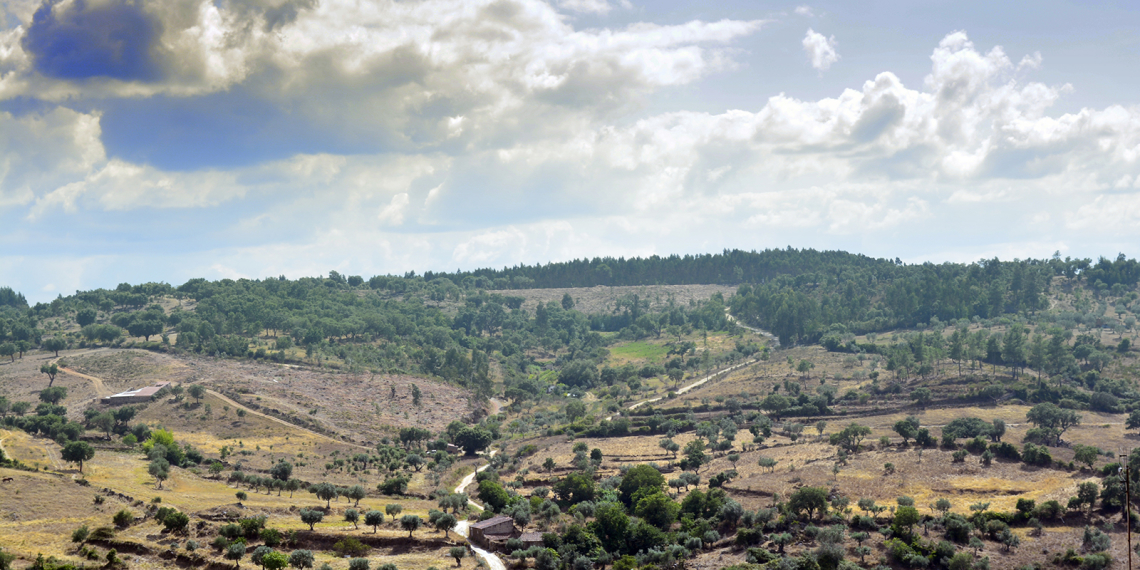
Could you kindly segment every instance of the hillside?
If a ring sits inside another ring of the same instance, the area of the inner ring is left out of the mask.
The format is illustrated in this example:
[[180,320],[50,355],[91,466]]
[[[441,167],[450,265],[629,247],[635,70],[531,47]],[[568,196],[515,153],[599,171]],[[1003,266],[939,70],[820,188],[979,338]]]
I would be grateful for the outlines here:
[[[0,363],[0,396],[4,414],[0,445],[15,462],[0,470],[13,479],[0,488],[0,515],[26,531],[0,539],[0,548],[18,555],[17,567],[31,566],[39,553],[79,566],[87,554],[130,553],[129,567],[223,565],[238,541],[223,524],[253,514],[292,538],[274,549],[316,552],[316,566],[347,567],[345,553],[404,568],[446,567],[452,546],[464,544],[441,511],[473,522],[496,513],[512,517],[518,531],[545,533],[541,547],[499,542],[488,550],[517,567],[711,568],[832,570],[877,567],[970,569],[1069,566],[1092,570],[1123,563],[1128,551],[1120,461],[1140,483],[1140,454],[1132,452],[1140,417],[1134,325],[1140,299],[1126,259],[1096,264],[1058,260],[931,267],[812,253],[821,263],[746,285],[684,285],[480,290],[466,277],[330,278],[279,282],[197,282],[175,288],[154,284],[83,293],[6,317],[9,343],[26,348]],[[393,505],[449,532],[401,527],[389,513],[378,530],[344,521],[354,493],[369,510]],[[159,381],[175,383],[124,420],[95,402],[97,397]],[[67,540],[76,527],[114,527],[110,517],[123,507],[142,517],[79,545]],[[159,505],[188,513],[189,526],[163,531]],[[64,449],[78,440],[94,448],[81,473]],[[729,317],[781,331],[781,341],[735,324]],[[311,532],[301,518],[301,509],[324,513]],[[265,542],[257,530],[245,540],[250,552]],[[11,403],[48,401],[14,414]],[[478,466],[489,466],[473,483],[460,482]],[[452,492],[458,484],[483,511]],[[74,509],[45,505],[54,494]],[[47,389],[51,364],[63,367]]]

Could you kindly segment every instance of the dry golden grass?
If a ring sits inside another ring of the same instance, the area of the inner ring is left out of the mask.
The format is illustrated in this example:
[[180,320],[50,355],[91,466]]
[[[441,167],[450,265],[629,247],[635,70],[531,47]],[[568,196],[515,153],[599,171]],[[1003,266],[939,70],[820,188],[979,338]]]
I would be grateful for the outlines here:
[[[295,511],[300,507],[323,507],[323,502],[308,492],[298,492],[294,496],[248,492],[240,508],[234,494],[239,490],[221,481],[198,476],[175,467],[161,489],[156,489],[154,479],[149,476],[145,459],[137,454],[100,452],[83,468],[89,487],[77,484],[78,471],[69,467],[62,474],[32,473],[5,469],[0,472],[16,480],[0,486],[0,547],[28,561],[38,554],[53,555],[65,561],[79,562],[76,546],[70,542],[71,531],[80,526],[110,526],[112,514],[125,507],[141,518],[153,498],[161,498],[161,505],[174,507],[190,514],[194,522],[205,511],[223,509],[246,515],[267,514],[270,527],[286,530],[307,530]],[[390,517],[377,536],[398,539],[399,547],[371,549],[369,557],[376,561],[394,562],[401,568],[422,568],[454,564],[445,546],[437,546],[442,533],[422,527],[410,543],[403,540],[408,536]],[[156,556],[169,544],[179,539],[164,535],[159,524],[150,519],[118,532],[116,539],[135,543],[148,550],[132,556],[131,567],[164,568],[170,563]],[[362,525],[358,530],[343,520],[344,511],[353,506],[347,500],[334,501],[324,521],[315,527],[329,545],[339,537],[373,532]],[[44,453],[53,442],[37,440],[19,432],[1,432],[6,448],[14,458],[27,462],[31,453]],[[436,506],[435,501],[374,496],[364,499],[357,508],[384,510],[385,504],[396,503],[403,507],[403,513],[427,518],[428,511]],[[93,497],[106,487],[131,499],[109,497],[103,505],[95,505]],[[205,545],[212,539],[217,522],[199,535],[193,528],[188,536]],[[333,553],[317,550],[318,563],[328,561],[337,567]],[[215,562],[225,562],[208,547],[198,552]],[[462,544],[465,540],[452,532],[450,544]]]
[[52,554],[73,561],[80,560],[72,556],[75,550],[70,541],[71,531],[83,525],[109,524],[110,516],[122,505],[117,501],[108,500],[104,505],[95,505],[93,498],[96,493],[93,488],[79,485],[69,477],[44,473],[36,473],[0,468],[0,476],[13,478],[13,481],[0,484],[0,548],[26,559],[34,559],[37,553]]

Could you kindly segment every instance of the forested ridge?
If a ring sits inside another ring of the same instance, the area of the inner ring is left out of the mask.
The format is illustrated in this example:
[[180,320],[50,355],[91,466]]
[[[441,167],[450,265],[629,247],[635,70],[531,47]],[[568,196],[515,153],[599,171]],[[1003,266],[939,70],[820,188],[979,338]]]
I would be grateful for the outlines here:
[[[331,354],[355,367],[394,371],[421,371],[432,374],[469,367],[457,361],[460,348],[469,359],[496,352],[506,359],[535,347],[566,348],[574,356],[604,345],[597,332],[622,332],[628,339],[661,334],[669,325],[721,331],[729,326],[723,315],[724,303],[742,321],[772,330],[785,345],[818,342],[826,333],[853,334],[912,327],[930,322],[1034,314],[1047,308],[1054,277],[1062,276],[1120,301],[1140,280],[1140,264],[1123,256],[1098,260],[1061,258],[912,265],[845,252],[787,248],[748,252],[733,250],[718,254],[636,258],[598,258],[503,269],[366,278],[330,272],[327,278],[217,280],[193,279],[176,287],[164,283],[122,284],[113,290],[95,289],[28,307],[24,297],[9,288],[0,289],[0,353],[22,352],[45,341],[44,319],[69,316],[83,328],[69,340],[106,344],[128,335],[149,340],[177,332],[177,347],[212,354],[246,355],[253,339],[264,333],[279,339],[258,354],[273,358],[274,352],[300,345],[314,361]],[[691,284],[695,283],[740,283],[737,295],[688,307],[674,306],[650,315],[645,302],[632,295],[617,302],[606,314],[585,315],[573,309],[573,298],[540,306],[534,314],[520,309],[523,298],[510,295],[511,288],[578,287],[597,285]],[[169,312],[154,304],[160,298],[194,302],[192,312],[174,306]],[[1091,310],[1051,317],[1071,321],[1096,319]]]
[[1047,298],[1056,276],[1063,276],[1088,286],[1099,296],[1110,295],[1118,298],[1134,288],[1140,279],[1140,267],[1135,260],[1120,255],[1116,260],[1101,259],[1095,264],[1086,259],[1019,260],[1004,262],[994,259],[971,264],[857,264],[824,267],[817,271],[804,271],[797,275],[785,274],[758,285],[743,285],[730,302],[733,313],[748,322],[766,327],[779,337],[784,344],[817,342],[831,327],[841,332],[862,333],[912,327],[936,319],[944,322],[976,318],[995,318],[1009,314],[1031,314],[1049,308]]
[[[84,291],[21,310],[9,308],[0,314],[0,357],[14,358],[37,346],[51,351],[71,347],[130,345],[148,349],[183,351],[209,355],[303,361],[320,366],[328,364],[350,371],[421,374],[444,378],[488,397],[492,389],[491,359],[497,360],[502,378],[507,381],[533,374],[539,352],[555,356],[568,384],[589,388],[599,379],[597,368],[605,359],[603,348],[614,340],[660,337],[668,331],[724,330],[730,327],[722,297],[686,304],[670,303],[651,312],[647,301],[633,294],[622,297],[604,314],[585,314],[575,309],[572,295],[523,311],[522,298],[476,289],[461,289],[446,278],[386,277],[343,276],[334,271],[321,278],[208,281],[196,278],[176,287],[164,283],[122,284],[115,289]],[[603,338],[602,332],[618,333]]]

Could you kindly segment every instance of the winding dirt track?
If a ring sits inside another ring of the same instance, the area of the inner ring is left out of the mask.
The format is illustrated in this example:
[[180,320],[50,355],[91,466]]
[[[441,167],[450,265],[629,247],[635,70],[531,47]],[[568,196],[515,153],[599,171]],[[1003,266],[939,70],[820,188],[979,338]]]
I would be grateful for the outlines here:
[[[316,432],[249,408],[213,390],[207,389],[208,393],[236,408],[244,410],[250,414],[258,416],[287,427],[307,433],[315,437],[324,439],[334,443],[356,447],[362,449],[370,449],[372,448],[339,440],[320,433]],[[61,367],[60,372],[90,381],[99,397],[110,396],[113,392],[106,387],[102,379],[67,368]],[[59,357],[53,361],[58,361]]]
[[103,397],[112,395],[112,391],[106,387],[102,380],[96,377],[90,376],[65,367],[60,367],[60,372],[85,379],[92,383],[97,395],[101,398]]
[[249,414],[255,415],[290,428],[301,431],[337,444],[353,446],[358,448],[371,450],[372,448],[339,440],[328,436],[296,425],[270,415],[265,414],[249,408],[213,390],[207,389],[206,392],[238,409],[244,410]]
[[[505,565],[497,555],[477,547],[469,543],[469,546],[476,555],[486,561],[491,570],[506,570]],[[489,467],[489,463],[478,468],[464,478],[455,489],[454,493],[461,493],[469,485],[473,482],[476,475]],[[468,520],[461,520],[456,526],[455,531],[462,536],[468,537],[470,524]],[[468,504],[477,510],[482,511],[483,507],[468,498]],[[497,450],[492,450],[488,457],[494,456]]]

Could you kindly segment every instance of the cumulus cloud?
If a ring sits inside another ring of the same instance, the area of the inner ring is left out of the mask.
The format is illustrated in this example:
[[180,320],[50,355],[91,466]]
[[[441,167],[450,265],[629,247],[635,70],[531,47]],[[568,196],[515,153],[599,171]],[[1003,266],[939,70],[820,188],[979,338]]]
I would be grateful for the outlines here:
[[30,113],[19,117],[0,111],[0,178],[0,207],[7,205],[27,204],[46,189],[65,184],[85,176],[94,168],[105,160],[105,151],[100,140],[99,118],[97,114],[87,114],[60,107],[42,114]]
[[[304,275],[344,267],[358,273],[501,265],[600,255],[634,255],[782,245],[842,247],[893,256],[934,236],[957,241],[968,227],[999,228],[1003,251],[1020,251],[1016,243],[1070,244],[1068,231],[1108,239],[1138,234],[1140,206],[1132,193],[1140,181],[1140,108],[1122,105],[1059,114],[1051,109],[1071,87],[1029,81],[1041,55],[1012,59],[999,47],[978,49],[964,32],[949,33],[931,52],[930,73],[913,86],[887,71],[829,97],[807,101],[780,92],[747,109],[637,113],[639,97],[661,87],[691,83],[714,70],[732,66],[726,44],[761,27],[759,22],[692,22],[680,25],[633,24],[620,29],[577,30],[546,3],[453,4],[439,0],[415,4],[285,3],[271,23],[265,6],[204,3],[182,12],[185,23],[163,20],[162,35],[241,52],[232,59],[217,51],[215,60],[152,80],[101,78],[79,81],[18,71],[23,42],[0,39],[13,70],[2,78],[17,75],[11,89],[76,88],[103,95],[114,85],[171,94],[228,85],[252,102],[291,111],[286,117],[326,128],[304,131],[315,148],[235,166],[170,169],[107,152],[102,114],[64,109],[1,117],[0,153],[0,206],[29,218],[26,228],[46,228],[54,215],[68,215],[80,232],[87,211],[113,217],[144,208],[158,232],[199,248],[185,254],[179,275]],[[385,142],[374,147],[333,150],[321,135],[335,125]],[[126,254],[92,263],[91,275],[111,275],[115,266],[148,267]],[[258,23],[231,37],[223,31],[241,16]],[[946,255],[991,251],[984,244],[964,243]],[[834,41],[808,30],[823,41],[834,56]]]
[[837,44],[833,35],[829,38],[809,28],[802,42],[803,49],[807,54],[812,67],[820,71],[826,71],[834,63],[838,61],[839,57],[835,49]]
[[[177,0],[155,5],[131,0],[83,0],[43,4],[27,24],[0,37],[0,70],[0,100],[21,97],[61,101],[70,99],[169,96],[181,99],[219,93],[212,106],[182,106],[183,113],[226,113],[225,105],[257,100],[263,108],[277,109],[317,137],[341,137],[356,152],[460,147],[508,138],[551,136],[634,105],[660,87],[686,84],[733,65],[726,43],[757,31],[764,22],[729,20],[662,25],[639,22],[619,29],[576,29],[553,6],[540,0],[430,0],[414,3],[360,2],[345,0],[246,1],[225,3]],[[614,5],[602,0],[571,0],[563,8],[604,13]],[[192,139],[196,123],[223,133],[226,127],[191,119],[184,122]],[[292,152],[312,150],[292,142]]]
[[[557,3],[559,7],[570,11],[582,13],[603,14],[609,13],[615,6],[606,0],[558,0]],[[627,0],[622,0],[619,5],[624,8],[629,8],[633,6]]]
[[144,10],[141,2],[126,0],[97,1],[75,0],[68,2],[52,0],[45,3],[36,11],[23,39],[23,48],[30,53],[37,72],[53,77],[80,80],[96,77],[149,81],[158,79],[161,73],[157,43],[162,31],[162,25],[158,19]]
[[401,193],[392,197],[391,202],[381,210],[378,217],[381,223],[399,227],[404,221],[404,216],[409,203],[409,197],[407,193]]
[[794,13],[800,16],[809,17],[814,17],[815,15],[813,10],[810,6],[806,5],[802,5],[794,8]]

